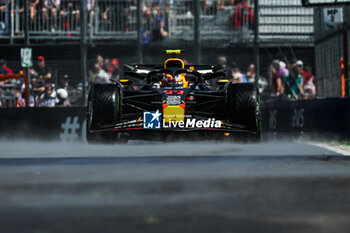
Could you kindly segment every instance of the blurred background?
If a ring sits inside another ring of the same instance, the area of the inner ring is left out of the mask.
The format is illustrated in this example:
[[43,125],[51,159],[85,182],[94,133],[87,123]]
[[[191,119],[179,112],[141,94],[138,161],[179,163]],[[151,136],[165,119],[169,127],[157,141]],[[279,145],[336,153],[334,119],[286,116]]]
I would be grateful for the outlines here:
[[[341,7],[341,20],[329,25],[324,19],[324,7],[303,7],[301,0],[126,0],[0,0],[0,51],[1,75],[30,73],[29,106],[80,106],[85,104],[82,95],[86,96],[88,83],[93,82],[103,82],[111,78],[123,78],[124,64],[139,63],[161,63],[167,57],[162,54],[163,49],[181,48],[187,50],[183,58],[189,64],[216,64],[224,66],[227,70],[244,75],[243,82],[257,82],[262,98],[305,99],[348,96],[348,85],[345,81],[342,87],[341,78],[347,80],[348,66],[341,67],[341,59],[348,63],[347,33],[348,11],[347,7]],[[5,77],[0,81],[1,99],[1,107],[23,107],[25,87],[23,78],[13,79]],[[21,63],[21,48],[31,48],[31,55],[27,67]],[[57,100],[45,101],[40,96],[46,92]],[[275,79],[283,80],[280,85]],[[292,90],[295,85],[299,91]]]

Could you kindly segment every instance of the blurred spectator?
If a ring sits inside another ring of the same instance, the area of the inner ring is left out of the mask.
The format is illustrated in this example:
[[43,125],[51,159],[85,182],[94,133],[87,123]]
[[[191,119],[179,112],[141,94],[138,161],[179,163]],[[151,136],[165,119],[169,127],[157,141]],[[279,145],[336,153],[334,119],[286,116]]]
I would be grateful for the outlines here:
[[[30,83],[31,93],[34,98],[36,98],[40,95],[45,91],[45,82],[42,81],[44,80],[38,80],[37,78],[33,77],[32,79],[31,77]],[[24,91],[24,85],[23,84],[22,91]]]
[[52,82],[51,77],[52,79],[52,73],[50,67],[45,63],[45,59],[43,56],[39,56],[37,59],[37,65],[34,69],[37,73],[38,77],[38,81],[40,82],[47,83]]
[[96,57],[96,61],[95,64],[98,64],[102,67],[104,67],[105,64],[104,59],[99,53]]
[[234,8],[233,18],[232,25],[233,30],[237,30],[241,27],[248,24],[249,27],[251,28],[253,24],[254,20],[254,13],[252,7],[249,5],[247,0],[242,0],[244,1],[240,4],[237,4]]
[[111,77],[112,78],[118,80],[120,78],[121,72],[119,65],[119,63],[118,59],[114,58],[111,62],[108,67],[108,72]]
[[217,9],[221,11],[225,9],[225,0],[218,0],[217,3]]
[[[0,74],[5,75],[9,75],[13,74],[12,70],[7,66],[7,61],[4,59],[0,59]],[[8,84],[12,82],[12,79],[8,79],[4,80],[0,80],[0,85]]]
[[156,20],[156,26],[152,31],[151,35],[152,41],[158,41],[163,40],[168,36],[168,32],[164,29],[164,25],[163,20],[161,17],[157,17]]
[[232,77],[231,68],[231,67],[227,65],[227,58],[224,56],[219,56],[217,59],[217,64],[216,71],[223,72],[224,72],[227,77]]
[[95,0],[87,0],[87,8],[88,14],[90,18],[90,19],[87,20],[90,22],[94,22],[95,13],[94,8],[95,10]]
[[169,32],[170,24],[169,19],[173,18],[172,17],[172,14],[170,6],[170,4],[166,4],[165,8],[164,17],[164,27],[165,31]]
[[259,77],[258,86],[260,95],[261,94],[266,94],[265,92],[268,86],[268,83],[266,79],[261,77]]
[[[232,77],[231,67],[227,65],[227,58],[224,56],[219,56],[217,59],[217,65],[214,70],[216,72],[221,72],[225,73],[225,77],[227,77],[229,79],[233,78]],[[216,85],[216,81],[213,79],[209,81],[209,82],[211,86],[215,86]]]
[[87,8],[88,12],[92,11],[94,9],[95,5],[95,0],[86,0],[87,6]]
[[71,89],[71,87],[69,85],[69,76],[68,74],[64,74],[66,75],[62,75],[64,76],[60,79],[59,80],[58,88],[61,88],[67,90],[68,92],[68,94]]
[[293,81],[295,79],[291,79],[290,78],[290,73],[288,69],[286,67],[286,63],[282,61],[277,61],[279,60],[275,61],[278,63],[278,72],[280,76],[282,79],[282,83],[284,87],[284,94],[289,95],[291,94],[291,90],[290,89],[293,82],[291,84],[290,82],[291,80]]
[[[72,105],[76,105],[81,104],[83,97],[83,85],[80,81],[80,83],[78,83],[77,87],[73,89],[73,92],[69,94],[69,101]],[[88,82],[87,85],[85,86],[88,86]]]
[[47,84],[45,87],[45,91],[40,95],[37,98],[36,103],[37,101],[37,106],[46,107],[55,107],[56,105],[56,93],[53,88],[53,85],[51,84]]
[[286,63],[282,61],[279,61],[278,64],[279,64],[279,68],[278,73],[279,71],[280,75],[283,79],[287,79],[289,75],[289,71],[286,67]]
[[6,11],[6,1],[8,1],[8,6],[10,6],[11,0],[0,0],[0,17],[2,14],[3,16]]
[[[255,83],[255,79],[257,78],[255,70],[255,66],[252,62],[252,64],[250,64],[247,70],[246,75],[247,82],[251,83]],[[268,85],[266,78],[258,77],[258,89],[260,94],[262,94],[265,90]]]
[[109,73],[109,69],[111,65],[111,60],[108,58],[104,58],[104,63],[102,67],[105,71]]
[[143,5],[143,13],[145,24],[146,30],[150,30],[151,28],[152,13],[151,8],[144,0]]
[[109,6],[102,6],[102,11],[104,7],[103,19],[105,24],[110,25],[110,28],[117,31],[129,32],[131,29],[130,30],[131,10],[131,5],[135,5],[134,1],[129,0],[126,0],[122,1],[117,1],[113,4]]
[[255,70],[255,66],[254,64],[250,64],[247,70],[246,74],[246,78],[248,82],[253,83],[255,82],[256,75]]
[[60,77],[59,81],[57,89],[57,106],[61,106],[68,107],[72,105],[77,105],[81,103],[82,92],[83,91],[78,88],[73,88],[69,83],[69,76],[70,75],[66,74],[61,78]]
[[63,21],[64,26],[63,30],[68,31],[76,29],[76,28],[79,24],[80,16],[80,12],[78,3],[80,3],[77,1],[65,0],[61,0],[61,4],[60,19],[62,23]]
[[[29,4],[29,11],[32,25],[33,23],[34,25],[34,21],[37,13],[37,8],[42,9],[41,3],[40,5],[41,1],[42,0],[28,0]],[[22,10],[24,10],[23,8]]]
[[0,59],[0,74],[6,74],[4,75],[13,74],[13,72],[7,65],[7,61],[4,59]]
[[74,88],[69,85],[69,76],[70,75],[66,74],[59,80],[58,88],[57,86],[58,89],[56,90],[60,89],[64,89],[67,93],[69,99],[70,101],[71,96],[75,93],[74,90]]
[[72,105],[70,104],[68,96],[69,96],[67,90],[62,88],[60,88],[56,90],[57,94],[56,106],[69,107]]
[[[25,98],[25,93],[23,92],[18,92],[17,94],[16,92],[17,97],[16,106],[17,108],[26,107]],[[35,105],[35,100],[33,96],[30,96],[29,99],[29,107],[34,107]]]
[[101,63],[96,63],[95,66],[95,78],[93,79],[93,83],[110,83],[110,75],[104,70],[100,64]]
[[288,66],[287,67],[288,70],[291,70],[296,67],[297,63],[296,65],[297,61],[295,58],[292,58],[289,62]]
[[162,8],[161,10],[160,6],[158,2],[154,2],[156,3],[153,3],[152,12],[152,18],[156,18],[155,19],[163,17],[162,16]]
[[233,62],[232,61],[231,67],[231,71],[232,83],[246,83],[247,81],[246,76],[242,73],[241,72],[239,67],[237,63]]
[[298,99],[310,99],[315,97],[316,93],[316,88],[314,82],[313,84],[314,77],[312,74],[312,68],[306,65],[304,69],[304,64],[302,60],[291,59],[287,67],[283,61],[275,60],[271,63],[272,78],[271,81],[271,93],[275,94],[281,98]]
[[225,56],[219,56],[217,59],[218,69],[222,70],[226,70],[227,66],[227,60]]
[[[47,28],[53,31],[57,30],[57,14],[60,8],[60,4],[61,0],[44,0],[44,6],[42,9],[43,17],[44,21],[44,25],[48,25],[52,27],[53,28]],[[49,14],[52,18],[49,19]]]
[[129,32],[131,31],[131,27],[130,25],[132,20],[131,7],[132,5],[136,6],[136,1],[132,0],[129,0],[125,2],[124,15],[123,14],[124,24],[124,28],[123,28],[125,32]]
[[291,74],[289,80],[290,88],[290,92],[291,96],[288,98],[295,99],[301,99],[301,98],[303,95],[303,91],[302,84],[303,86],[302,69],[302,65],[301,65],[297,63],[297,66],[291,70]]
[[[309,80],[311,78],[311,74],[305,69],[304,70],[304,66],[303,61],[299,60],[298,60],[296,64],[296,66],[302,67],[300,68],[302,69],[301,73],[303,80],[303,85],[305,85],[307,80]],[[310,67],[307,69],[309,70],[312,68]]]
[[205,0],[207,1],[203,1],[203,14],[208,15],[215,15],[217,11],[217,5],[216,1],[212,0]]
[[314,75],[312,74],[312,70],[311,66],[305,66],[305,71],[310,75],[305,77],[307,78],[304,78],[303,83],[304,98],[306,99],[310,99],[315,98],[316,94],[316,87],[313,81],[314,81]]
[[102,14],[102,26],[103,30],[110,30],[111,25],[111,21],[110,20],[112,15],[111,10],[111,6],[108,5],[103,2],[102,3],[101,5],[100,3],[100,9],[103,13]]
[[282,95],[284,91],[284,88],[282,82],[282,78],[279,72],[278,73],[279,67],[278,61],[273,61],[271,65],[270,66],[272,75],[271,92],[273,94],[277,96],[278,97]]
[[[91,82],[96,83],[110,83],[111,74],[109,72],[110,66],[112,65],[109,59],[104,59],[101,55],[97,55],[96,58],[93,69],[89,70],[89,74],[91,79]],[[116,63],[115,60],[114,63]]]

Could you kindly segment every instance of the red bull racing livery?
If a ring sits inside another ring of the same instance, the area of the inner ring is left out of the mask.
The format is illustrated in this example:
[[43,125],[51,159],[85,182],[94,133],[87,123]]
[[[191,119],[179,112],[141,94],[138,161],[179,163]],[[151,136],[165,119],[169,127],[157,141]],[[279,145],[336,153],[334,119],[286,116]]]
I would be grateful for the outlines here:
[[92,84],[89,93],[87,112],[87,139],[89,143],[124,143],[130,140],[154,140],[183,139],[188,140],[200,138],[215,139],[242,138],[256,141],[260,139],[260,105],[256,87],[251,83],[234,83],[225,78],[225,73],[218,70],[216,66],[200,65],[185,65],[181,59],[173,56],[184,52],[180,50],[167,50],[166,54],[173,54],[172,58],[167,59],[162,65],[125,65],[130,70],[124,73],[124,79],[114,80],[107,84]]

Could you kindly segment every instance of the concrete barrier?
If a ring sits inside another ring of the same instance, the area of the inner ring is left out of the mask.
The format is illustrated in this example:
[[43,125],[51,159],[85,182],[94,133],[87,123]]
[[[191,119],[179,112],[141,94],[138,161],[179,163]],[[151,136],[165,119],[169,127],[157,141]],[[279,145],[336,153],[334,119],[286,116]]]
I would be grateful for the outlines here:
[[328,137],[338,136],[342,138],[350,138],[350,99],[332,98],[327,99],[305,100],[293,101],[283,100],[277,101],[277,100],[265,102],[262,107],[263,123],[262,122],[263,132],[283,135],[288,134],[297,136],[298,135],[308,135]]
[[[296,101],[280,100],[268,101],[262,104],[262,134],[274,137],[280,137],[281,135],[294,136],[296,137],[306,135],[320,136],[331,138],[335,136],[343,138],[350,138],[350,99],[331,98],[329,99],[305,100]],[[0,138],[11,139],[29,139],[50,140],[73,141],[85,140],[85,134],[86,130],[85,123],[85,113],[86,109],[83,107],[72,107],[70,108],[8,108],[0,109]]]
[[51,140],[74,141],[83,139],[82,135],[85,135],[85,108],[81,107],[72,107],[70,108],[8,108],[0,109],[0,138],[11,139],[30,139]]

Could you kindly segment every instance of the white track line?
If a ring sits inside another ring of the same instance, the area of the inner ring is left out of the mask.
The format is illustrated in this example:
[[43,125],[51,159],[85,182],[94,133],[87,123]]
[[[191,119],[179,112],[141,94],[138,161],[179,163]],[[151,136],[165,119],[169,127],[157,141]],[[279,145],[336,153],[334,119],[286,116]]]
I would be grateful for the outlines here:
[[328,144],[320,143],[309,143],[312,145],[322,148],[332,151],[345,156],[350,156],[350,151],[345,150],[334,146],[332,146]]

